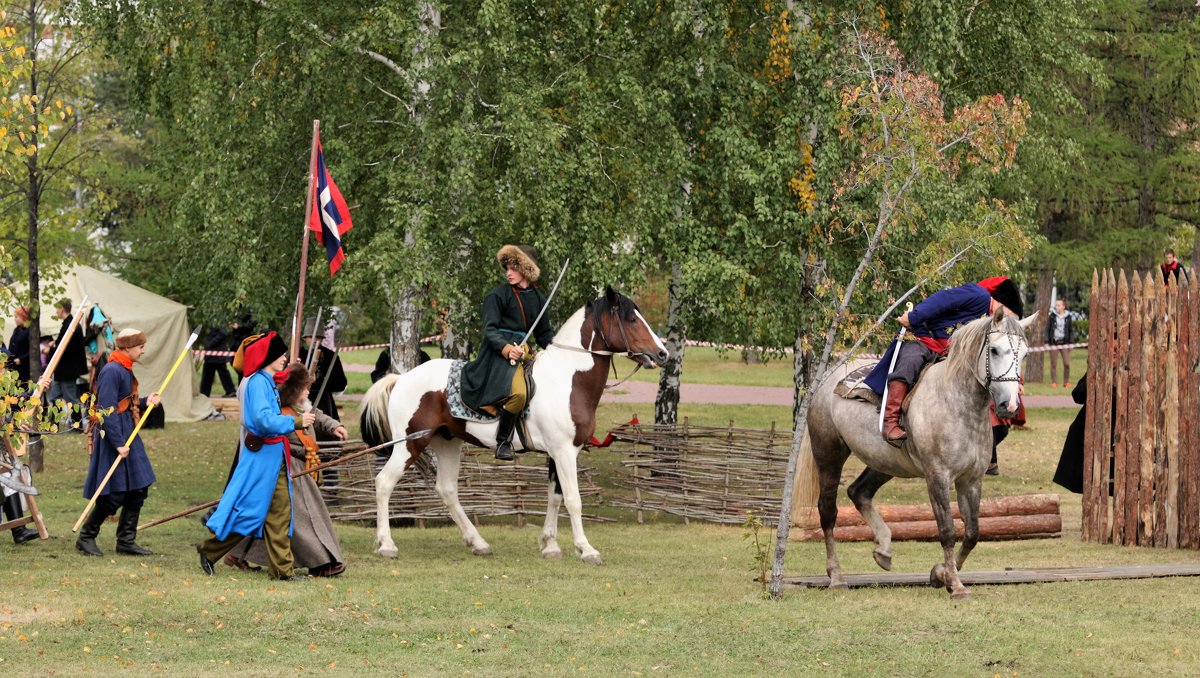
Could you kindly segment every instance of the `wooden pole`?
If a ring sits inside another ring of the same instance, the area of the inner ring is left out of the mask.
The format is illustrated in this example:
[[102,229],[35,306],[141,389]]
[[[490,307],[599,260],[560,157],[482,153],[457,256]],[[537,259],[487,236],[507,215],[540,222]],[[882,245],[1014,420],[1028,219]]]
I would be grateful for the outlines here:
[[308,187],[305,200],[305,217],[303,231],[298,290],[295,315],[293,322],[290,351],[290,358],[293,362],[297,360],[299,355],[299,339],[302,329],[309,243],[309,225],[311,221],[313,206],[313,195],[316,166],[317,151],[319,140],[319,120],[314,120],[310,150],[310,160],[308,178]]
[[[293,479],[298,478],[306,474],[315,473],[330,467],[370,453],[391,445],[432,434],[432,429],[425,429],[378,445],[354,452],[321,464],[310,469],[306,469],[290,475]],[[155,520],[138,527],[138,531],[176,519],[218,504],[220,499],[198,505],[164,518]]]
[[[71,532],[77,532],[106,486],[121,461],[124,457],[118,455],[73,527]],[[164,390],[183,360],[189,353],[192,345],[198,338],[199,328],[192,334],[183,350],[179,355],[159,389],[155,393],[161,394]],[[130,446],[144,424],[153,408],[153,404],[149,404],[123,446]]]

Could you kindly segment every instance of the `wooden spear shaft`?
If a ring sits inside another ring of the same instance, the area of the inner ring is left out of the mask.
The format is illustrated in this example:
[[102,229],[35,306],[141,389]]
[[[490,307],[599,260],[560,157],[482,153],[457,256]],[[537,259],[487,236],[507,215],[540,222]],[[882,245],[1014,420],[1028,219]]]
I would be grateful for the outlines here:
[[[394,444],[429,435],[433,430],[425,429],[385,443],[354,452],[291,475],[293,479],[334,466]],[[146,529],[178,518],[183,517],[218,504],[221,500],[217,499],[186,509],[170,516],[152,521],[143,525],[138,526],[138,530]]]
[[[77,532],[93,507],[120,463],[124,457],[118,454],[85,508],[72,528],[72,532]],[[191,347],[198,338],[199,328],[191,334],[185,347],[179,355],[159,389],[155,393],[161,395],[185,357],[189,354]],[[138,434],[155,405],[149,404],[123,446],[129,447]]]

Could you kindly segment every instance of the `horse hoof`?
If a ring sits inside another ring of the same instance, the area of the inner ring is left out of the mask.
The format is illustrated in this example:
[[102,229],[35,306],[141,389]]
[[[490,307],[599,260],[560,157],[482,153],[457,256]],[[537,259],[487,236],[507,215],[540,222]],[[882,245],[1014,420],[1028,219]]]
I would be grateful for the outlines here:
[[968,600],[972,598],[972,595],[970,591],[964,588],[957,591],[952,591],[950,594],[951,599],[956,600]]
[[381,547],[377,549],[377,554],[383,557],[389,558],[393,558],[393,559],[398,557],[398,548],[393,546],[389,548]]
[[875,562],[885,571],[890,571],[892,567],[892,558],[890,554],[885,554],[877,551],[873,553]]
[[935,588],[945,587],[945,581],[944,576],[945,566],[939,563],[932,568],[930,574],[930,585]]
[[603,565],[601,557],[599,553],[590,553],[582,556],[582,562],[593,565]]
[[492,556],[493,552],[490,545],[485,545],[481,547],[476,547],[472,548],[473,555],[480,556]]
[[541,554],[544,559],[558,560],[562,560],[562,553],[560,549],[554,548],[555,549],[544,550]]

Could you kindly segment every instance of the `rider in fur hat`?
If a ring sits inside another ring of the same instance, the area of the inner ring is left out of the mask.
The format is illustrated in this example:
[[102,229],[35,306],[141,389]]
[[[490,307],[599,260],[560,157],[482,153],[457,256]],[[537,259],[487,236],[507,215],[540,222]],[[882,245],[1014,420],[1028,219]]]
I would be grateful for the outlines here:
[[[514,460],[511,439],[515,424],[527,403],[524,361],[529,348],[521,342],[548,300],[536,285],[540,275],[536,249],[529,246],[504,245],[497,253],[496,258],[505,274],[507,282],[492,289],[485,298],[483,306],[484,336],[476,359],[462,369],[462,398],[464,403],[477,410],[498,410],[500,418],[497,434],[496,459]],[[542,315],[531,335],[543,349],[549,346],[555,336],[547,315]]]
[[909,330],[916,340],[900,342],[898,358],[890,374],[888,370],[896,343],[892,344],[871,373],[864,381],[871,388],[884,396],[883,438],[890,444],[899,446],[909,435],[900,425],[899,420],[904,399],[915,384],[922,369],[946,354],[954,328],[1002,308],[1011,315],[1021,317],[1024,309],[1019,289],[1009,278],[1000,276],[936,292],[896,320]]

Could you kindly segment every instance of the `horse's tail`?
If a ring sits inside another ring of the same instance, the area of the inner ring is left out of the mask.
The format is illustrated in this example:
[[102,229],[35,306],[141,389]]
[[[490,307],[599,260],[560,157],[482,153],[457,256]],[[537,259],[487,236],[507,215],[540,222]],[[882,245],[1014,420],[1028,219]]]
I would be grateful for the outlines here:
[[819,478],[812,447],[810,433],[805,430],[798,453],[797,466],[794,479],[791,518],[793,525],[805,528],[814,528],[820,525],[817,513],[817,505],[820,493]]
[[371,447],[387,442],[392,439],[387,408],[392,390],[400,375],[394,374],[388,374],[372,385],[364,395],[361,406],[360,429],[364,443]]

